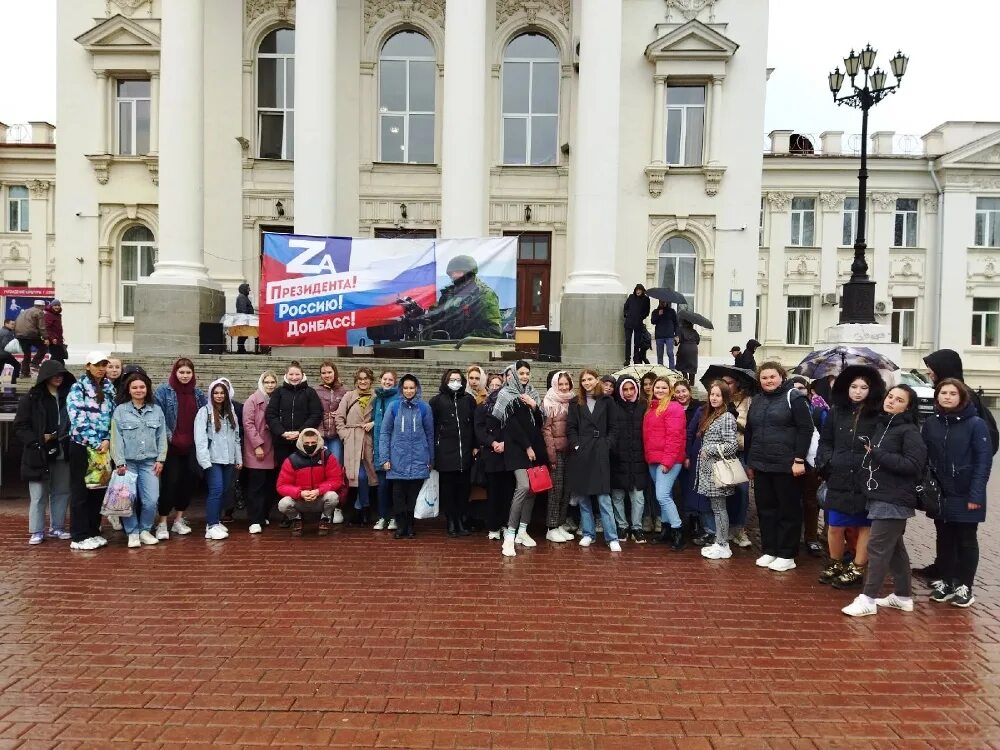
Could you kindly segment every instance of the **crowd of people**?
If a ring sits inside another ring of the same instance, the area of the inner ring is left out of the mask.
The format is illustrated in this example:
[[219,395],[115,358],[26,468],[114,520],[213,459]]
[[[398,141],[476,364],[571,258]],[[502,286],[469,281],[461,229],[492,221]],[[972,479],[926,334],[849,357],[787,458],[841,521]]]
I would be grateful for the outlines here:
[[[190,358],[178,358],[166,382],[155,387],[143,369],[93,351],[78,378],[55,358],[41,363],[35,384],[20,400],[13,430],[24,447],[21,471],[30,493],[29,544],[68,538],[72,550],[95,550],[109,543],[101,528],[105,490],[87,481],[96,457],[106,455],[117,475],[135,474],[136,501],[121,523],[129,547],[153,545],[193,532],[186,513],[201,484],[205,489],[205,539],[226,540],[238,489],[245,498],[249,534],[265,533],[273,520],[300,537],[308,530],[322,536],[344,522],[413,539],[417,504],[432,485],[450,538],[483,530],[507,558],[538,544],[529,533],[536,496],[545,502],[545,540],[591,546],[601,537],[611,552],[621,553],[623,543],[664,545],[676,553],[693,543],[707,560],[726,560],[752,544],[745,529],[751,497],[755,500],[762,549],[755,565],[778,574],[794,569],[803,540],[808,554],[830,556],[818,582],[861,592],[843,611],[852,617],[875,614],[879,606],[912,611],[911,571],[904,541],[907,521],[921,504],[920,488],[930,470],[941,487],[943,510],[937,521],[937,560],[921,573],[931,578],[931,601],[970,606],[978,558],[977,530],[986,513],[986,488],[997,440],[995,421],[962,380],[961,360],[944,349],[926,358],[935,386],[935,414],[919,424],[916,395],[906,384],[887,388],[879,371],[867,366],[848,366],[834,379],[812,382],[769,360],[746,379],[735,370],[705,383],[707,399],[695,400],[691,381],[656,375],[611,377],[592,369],[548,372],[543,393],[534,389],[530,362],[519,361],[502,372],[485,372],[480,366],[446,370],[429,400],[417,376],[358,367],[348,388],[334,361],[323,361],[314,387],[297,362],[261,373],[256,391],[240,403],[229,380],[220,377],[201,390]],[[890,574],[894,591],[879,596]],[[825,546],[819,532],[819,517],[825,520]]]

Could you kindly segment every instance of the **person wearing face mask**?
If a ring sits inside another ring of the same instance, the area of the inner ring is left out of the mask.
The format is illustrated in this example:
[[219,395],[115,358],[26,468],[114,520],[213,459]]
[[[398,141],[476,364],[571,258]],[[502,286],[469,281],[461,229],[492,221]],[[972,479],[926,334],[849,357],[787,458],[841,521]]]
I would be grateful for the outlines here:
[[420,381],[413,374],[405,374],[400,381],[401,398],[389,407],[382,421],[379,442],[379,453],[376,459],[388,478],[393,481],[394,504],[397,526],[394,536],[398,539],[414,537],[414,512],[416,501],[424,482],[429,476],[434,457],[435,426],[431,408],[422,399]]
[[[641,544],[645,542],[642,524],[645,501],[644,491],[649,485],[649,474],[645,459],[642,430],[645,410],[639,398],[641,388],[638,381],[634,376],[626,375],[618,378],[616,408],[614,413],[616,441],[611,456],[612,503],[617,527],[627,533],[633,542]],[[631,523],[628,522],[625,510],[625,496],[629,498]],[[620,531],[619,538],[624,540],[624,536]]]
[[928,462],[939,483],[942,496],[942,521],[938,527],[938,541],[941,552],[939,578],[931,583],[931,601],[939,603],[950,602],[953,606],[967,607],[974,603],[973,584],[979,561],[978,526],[986,520],[987,487],[992,465],[992,448],[987,422],[977,415],[976,405],[967,386],[956,378],[945,378],[935,384],[935,413],[923,423],[922,434],[928,449]]
[[334,362],[327,360],[320,365],[320,383],[315,389],[321,403],[323,415],[320,428],[326,450],[338,459],[338,463],[343,463],[343,447],[336,428],[336,411],[347,389],[340,381],[338,368]]
[[452,537],[469,535],[462,521],[467,514],[470,489],[470,472],[475,449],[473,437],[473,420],[476,404],[474,398],[465,391],[466,383],[464,374],[459,369],[450,369],[443,372],[439,392],[430,401],[430,405],[435,432],[434,445],[434,467],[439,473],[439,495],[441,510],[447,520],[448,535]]
[[259,534],[267,524],[272,509],[275,503],[275,461],[272,436],[266,420],[266,409],[271,396],[277,387],[277,375],[268,369],[258,378],[258,389],[244,402],[242,419],[243,435],[243,464],[246,471],[249,526],[249,534]]
[[[844,589],[862,585],[867,561],[867,542],[871,524],[866,511],[865,481],[867,474],[862,465],[883,408],[886,390],[877,369],[862,365],[853,365],[844,369],[836,379],[832,387],[833,407],[821,432],[816,461],[819,475],[827,484],[825,508],[828,512],[827,538],[831,561],[820,575],[819,582],[832,584],[836,588]],[[856,529],[857,541],[855,559],[845,565],[843,559],[847,544],[846,535],[847,529]]]
[[[842,609],[843,614],[856,617],[876,614],[879,606],[909,612],[913,610],[909,558],[903,541],[907,519],[914,516],[917,503],[917,485],[923,476],[927,450],[917,425],[918,405],[917,395],[908,385],[891,388],[885,397],[862,465],[863,485],[868,515],[872,522],[867,548],[869,562],[862,593],[851,603]],[[886,577],[891,573],[894,585],[893,594],[877,599]]]
[[344,490],[343,471],[335,456],[326,450],[319,431],[313,428],[304,428],[297,439],[296,451],[283,462],[279,472],[276,489],[281,498],[278,503],[278,510],[291,520],[292,536],[302,536],[304,529],[303,514],[319,514],[317,536],[325,536],[330,533],[333,513]]
[[673,496],[673,487],[685,460],[686,446],[686,419],[683,408],[672,397],[672,387],[666,378],[658,377],[653,385],[653,399],[644,415],[643,430],[643,441],[646,461],[660,511],[662,529],[661,534],[650,541],[654,543],[670,543],[674,551],[680,551],[685,545],[681,518]]
[[570,541],[574,538],[573,533],[565,526],[567,519],[569,500],[568,486],[565,481],[568,447],[566,433],[569,405],[575,396],[571,376],[564,371],[556,371],[550,379],[551,385],[543,398],[542,407],[544,416],[543,435],[552,475],[553,488],[548,492],[547,525],[546,540],[558,543]]
[[498,373],[490,373],[486,379],[488,395],[487,400],[476,409],[474,421],[476,440],[484,461],[484,469],[486,474],[487,506],[485,518],[489,540],[501,540],[503,535],[502,529],[509,516],[511,500],[514,488],[513,476],[506,468],[504,458],[504,446],[501,422],[492,413],[499,390],[504,384],[504,377]]
[[[378,454],[382,420],[389,406],[400,398],[399,389],[396,384],[397,376],[394,370],[383,370],[379,376],[379,386],[375,388],[372,413],[373,417],[373,428],[372,433],[374,454]],[[374,530],[381,530],[386,529],[395,531],[397,527],[396,520],[392,512],[392,492],[391,483],[381,465],[376,462],[375,466],[378,479],[377,495],[378,501],[378,519],[374,525]]]
[[200,409],[195,417],[194,438],[197,461],[204,473],[207,487],[206,506],[206,539],[216,541],[228,538],[228,529],[221,521],[222,508],[225,493],[232,480],[232,473],[241,471],[242,465],[239,422],[231,402],[229,383],[219,379],[212,382],[209,388],[209,403]]
[[[376,472],[374,430],[374,373],[369,367],[362,367],[355,373],[355,388],[344,395],[336,412],[337,431],[344,445],[344,467],[349,487],[347,504],[357,511],[355,518],[365,519],[368,515],[370,492],[378,486],[379,478]],[[340,522],[343,518],[338,507],[334,517],[334,523]]]

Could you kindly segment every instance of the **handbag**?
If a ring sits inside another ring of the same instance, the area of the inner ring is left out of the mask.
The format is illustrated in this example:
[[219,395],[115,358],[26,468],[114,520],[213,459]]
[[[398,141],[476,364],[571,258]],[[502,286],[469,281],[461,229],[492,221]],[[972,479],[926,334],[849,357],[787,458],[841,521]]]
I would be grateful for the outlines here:
[[733,487],[742,484],[747,483],[749,479],[741,462],[736,458],[725,458],[721,446],[717,446],[717,451],[719,456],[719,460],[715,461],[712,466],[712,475],[714,483],[719,487]]
[[85,484],[88,489],[103,489],[107,487],[111,478],[112,471],[109,452],[102,453],[93,448],[87,447],[87,457],[88,461],[85,477]]
[[541,465],[529,467],[527,470],[529,489],[532,493],[537,494],[550,490],[554,487],[548,465],[542,464]]
[[923,511],[930,519],[940,519],[943,513],[941,488],[932,468],[929,464],[925,468],[924,475],[916,485],[917,501],[917,508]]
[[439,514],[439,473],[435,470],[431,470],[429,476],[424,482],[416,499],[414,510],[414,519],[420,520],[436,518]]
[[137,498],[137,474],[127,470],[124,475],[120,475],[116,472],[110,477],[100,513],[105,516],[128,517],[133,515],[134,504]]
[[12,338],[10,342],[5,346],[4,351],[7,353],[14,355],[23,354],[21,346],[19,342],[16,338]]
[[484,459],[482,450],[474,457],[470,473],[470,481],[473,486],[482,487],[487,487],[487,479]]

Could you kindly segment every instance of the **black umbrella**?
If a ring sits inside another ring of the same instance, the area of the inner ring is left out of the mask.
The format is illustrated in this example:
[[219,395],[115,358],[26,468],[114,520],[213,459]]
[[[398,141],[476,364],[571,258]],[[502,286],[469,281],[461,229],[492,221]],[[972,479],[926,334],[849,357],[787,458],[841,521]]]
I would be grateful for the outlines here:
[[728,365],[713,364],[709,366],[700,381],[707,390],[713,381],[723,379],[724,376],[729,376],[736,380],[744,393],[751,394],[757,390],[758,385],[755,373],[751,370]]
[[682,294],[670,288],[655,287],[647,290],[646,294],[651,298],[659,300],[682,305],[688,304],[687,298]]
[[695,325],[705,328],[714,330],[714,325],[710,320],[699,314],[685,309],[678,310],[678,318],[682,321],[687,321]]

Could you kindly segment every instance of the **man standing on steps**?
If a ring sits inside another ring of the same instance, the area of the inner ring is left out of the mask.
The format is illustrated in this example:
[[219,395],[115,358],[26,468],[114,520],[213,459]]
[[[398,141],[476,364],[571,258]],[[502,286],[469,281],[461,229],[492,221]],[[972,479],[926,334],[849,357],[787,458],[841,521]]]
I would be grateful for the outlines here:
[[[242,314],[253,315],[255,311],[249,296],[251,288],[249,284],[245,282],[238,287],[239,293],[236,302],[236,314]],[[237,353],[245,354],[248,353],[245,346],[247,339],[244,335],[237,338]]]

